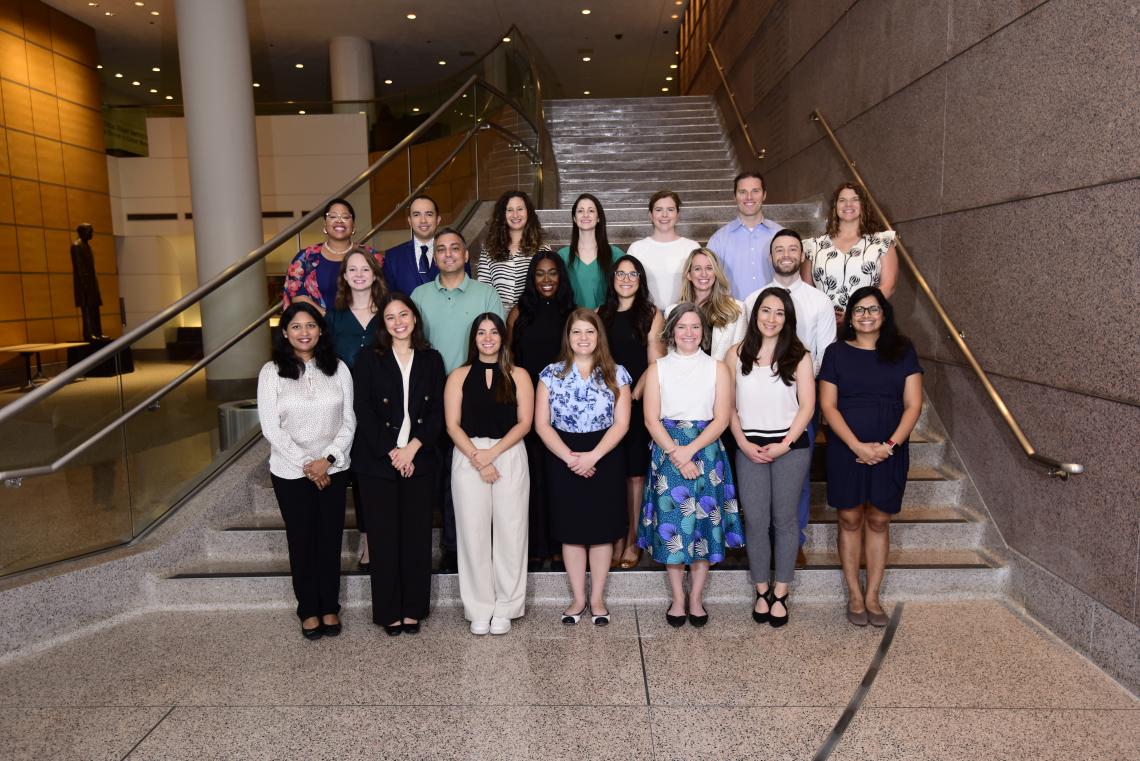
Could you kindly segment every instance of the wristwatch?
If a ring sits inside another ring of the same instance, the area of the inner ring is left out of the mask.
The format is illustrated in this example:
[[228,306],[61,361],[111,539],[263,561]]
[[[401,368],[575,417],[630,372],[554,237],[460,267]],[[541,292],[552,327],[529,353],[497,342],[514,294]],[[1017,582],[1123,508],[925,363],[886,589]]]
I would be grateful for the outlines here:
[[888,447],[890,455],[893,455],[898,444],[889,438],[888,440],[883,443]]
[[334,455],[330,454],[326,456],[326,460],[331,464],[329,465],[333,465],[336,463],[336,459]]

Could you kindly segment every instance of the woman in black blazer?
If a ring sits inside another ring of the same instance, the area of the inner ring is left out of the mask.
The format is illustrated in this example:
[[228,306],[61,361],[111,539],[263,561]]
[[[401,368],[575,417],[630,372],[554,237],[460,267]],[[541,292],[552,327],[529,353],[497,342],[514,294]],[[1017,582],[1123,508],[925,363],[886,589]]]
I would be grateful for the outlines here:
[[445,375],[442,357],[425,339],[420,314],[408,296],[392,291],[379,304],[384,326],[377,331],[374,349],[359,352],[355,367],[355,410],[359,422],[351,459],[360,484],[368,526],[373,618],[391,636],[417,633],[429,611],[431,567],[432,498],[440,469],[437,441],[443,429],[443,394]]

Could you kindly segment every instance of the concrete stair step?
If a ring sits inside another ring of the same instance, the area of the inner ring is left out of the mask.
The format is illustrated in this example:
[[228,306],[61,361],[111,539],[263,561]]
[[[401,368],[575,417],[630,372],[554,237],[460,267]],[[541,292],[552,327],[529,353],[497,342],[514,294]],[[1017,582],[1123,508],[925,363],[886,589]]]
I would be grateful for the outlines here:
[[580,137],[562,137],[557,140],[555,152],[556,158],[568,158],[584,155],[591,155],[595,152],[622,151],[651,151],[658,152],[714,149],[729,150],[722,137],[704,138],[688,136],[675,136],[663,133],[653,135],[614,137],[610,136]]
[[[560,190],[563,194],[587,192],[625,192],[645,194],[647,200],[656,191],[662,189],[660,182],[649,178],[622,178],[602,179],[595,177],[575,177],[560,179]],[[683,178],[681,179],[671,179],[668,187],[682,195],[683,201],[687,191],[705,191],[718,193],[723,201],[724,185],[715,178]]]
[[667,128],[648,126],[637,124],[620,124],[606,125],[604,129],[599,129],[599,125],[593,122],[578,124],[573,122],[551,125],[548,131],[552,139],[559,144],[573,144],[579,141],[614,139],[625,139],[654,136],[659,139],[666,134],[673,136],[683,136],[689,139],[703,138],[724,142],[724,131],[719,123],[709,119],[708,123],[700,123],[671,125]]
[[[175,609],[202,609],[216,607],[269,607],[292,608],[294,604],[287,564],[280,562],[262,563],[224,563],[189,565],[169,577],[153,580],[148,596],[153,605]],[[899,551],[891,552],[881,592],[888,601],[1001,597],[1007,571],[997,560],[984,553],[972,551]],[[809,567],[797,570],[793,590],[793,600],[844,602],[843,584],[835,553],[814,552],[808,554]],[[665,571],[658,566],[650,570],[637,569],[612,571],[607,584],[607,600],[616,603],[665,603],[670,599]],[[711,602],[740,602],[745,605],[754,598],[746,567],[746,560],[741,552],[739,559],[728,559],[711,572],[705,598]],[[560,604],[570,597],[565,573],[541,572],[528,574],[528,602]],[[368,606],[370,598],[370,578],[354,568],[343,574],[342,599],[351,607]],[[454,605],[459,603],[457,574],[434,574],[432,581],[433,605]]]
[[[614,149],[593,149],[576,152],[570,161],[587,163],[608,162],[610,166],[620,166],[630,162],[637,163],[641,161],[655,160],[662,168],[663,177],[667,175],[667,168],[672,161],[685,161],[692,162],[727,159],[731,162],[731,157],[726,147],[690,149],[677,148],[675,144],[658,149],[648,150],[638,146],[629,150]],[[559,165],[562,166],[563,160],[559,157]]]

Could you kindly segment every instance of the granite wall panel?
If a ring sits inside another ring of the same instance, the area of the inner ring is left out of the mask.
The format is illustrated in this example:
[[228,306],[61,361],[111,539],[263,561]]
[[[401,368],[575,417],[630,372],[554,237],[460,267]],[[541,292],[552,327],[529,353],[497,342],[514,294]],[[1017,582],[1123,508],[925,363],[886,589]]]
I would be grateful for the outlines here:
[[[914,341],[922,357],[936,357],[945,350],[944,345],[950,343],[947,331],[935,314],[928,299],[917,286],[916,280],[900,258],[900,274],[895,292],[890,297],[900,329]],[[939,217],[897,224],[896,229],[922,274],[935,293],[939,293],[942,258],[941,253],[942,222]]]
[[788,57],[792,64],[798,62],[847,12],[856,0],[793,0],[788,6]]
[[1140,77],[1136,77],[1136,61],[1140,48],[1135,1],[1117,0],[1089,3],[1078,0],[1054,0],[997,33],[947,64],[946,159],[943,207],[949,211],[1139,176],[1140,168]]
[[969,368],[936,362],[927,362],[926,370],[941,375],[932,398],[956,447],[984,497],[988,509],[1011,546],[1133,623],[1138,623],[1135,606],[1137,583],[1136,548],[1140,538],[1140,515],[1136,502],[1140,489],[1140,475],[1132,458],[1121,455],[1140,448],[1140,408],[1030,383],[996,377],[992,380],[1034,445],[1045,455],[1086,465],[1086,474],[1064,481],[1048,478],[1041,467],[1027,460]]
[[1140,291],[1140,268],[1135,264],[1140,242],[1135,210],[1140,204],[1140,180],[1056,194],[944,216],[943,257],[954,266],[943,266],[940,291],[947,309],[965,332],[982,365],[993,372],[1140,404],[1140,342],[1140,317],[1134,298]]
[[949,30],[947,44],[947,57],[953,57],[977,42],[989,36],[1002,27],[1016,20],[1022,16],[1048,0],[950,0]]

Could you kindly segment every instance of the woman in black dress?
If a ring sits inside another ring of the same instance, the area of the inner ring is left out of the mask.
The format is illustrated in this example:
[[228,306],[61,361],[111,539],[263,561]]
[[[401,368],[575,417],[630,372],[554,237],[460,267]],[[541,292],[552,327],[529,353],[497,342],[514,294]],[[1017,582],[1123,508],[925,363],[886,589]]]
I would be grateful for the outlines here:
[[[537,386],[539,373],[557,357],[561,344],[562,331],[568,316],[574,309],[573,290],[565,265],[559,255],[543,250],[531,260],[527,274],[526,286],[518,303],[508,315],[507,330],[514,363],[528,372],[533,385]],[[545,479],[545,447],[533,429],[524,439],[530,472],[529,531],[529,570],[538,571],[547,558],[555,557],[559,551],[550,534],[549,509]]]
[[384,325],[377,331],[374,348],[361,350],[355,360],[355,409],[358,423],[352,458],[361,491],[360,503],[375,531],[369,533],[373,622],[384,627],[389,636],[417,633],[429,610],[431,569],[432,499],[440,470],[438,440],[443,430],[443,392],[445,375],[442,357],[426,341],[419,312],[408,296],[396,291],[383,297],[378,307]]
[[[827,454],[828,505],[839,510],[839,553],[849,596],[847,616],[851,624],[885,626],[889,620],[878,597],[888,555],[890,515],[900,512],[909,463],[907,440],[919,419],[923,398],[921,370],[913,344],[898,332],[890,303],[876,286],[857,289],[848,301],[840,340],[826,348],[819,375],[819,404],[829,428]],[[866,552],[866,591],[861,590],[859,577],[860,557]]]
[[598,310],[598,315],[605,327],[614,361],[626,368],[632,378],[630,427],[623,443],[626,470],[627,504],[629,523],[628,533],[614,544],[614,555],[622,569],[634,568],[640,562],[641,550],[637,544],[637,528],[646,476],[649,465],[650,439],[645,425],[641,401],[645,383],[644,374],[649,365],[666,353],[662,342],[663,316],[654,304],[647,288],[645,270],[638,258],[627,255],[618,260],[607,288],[605,302]]
[[586,571],[589,564],[591,586],[589,602],[594,625],[610,623],[604,596],[606,579],[612,557],[612,543],[627,532],[627,518],[624,507],[623,468],[620,445],[629,425],[630,403],[630,378],[628,372],[612,360],[601,321],[591,309],[577,309],[571,314],[564,331],[559,359],[542,371],[536,393],[535,427],[551,455],[547,457],[547,479],[551,509],[552,534],[560,543],[573,598],[562,617],[563,624],[576,624],[586,609]]

